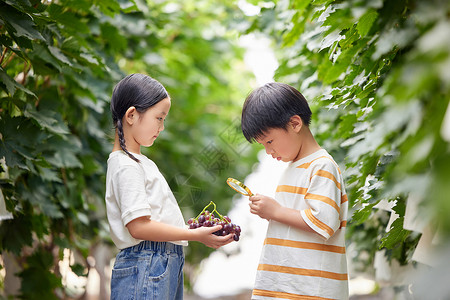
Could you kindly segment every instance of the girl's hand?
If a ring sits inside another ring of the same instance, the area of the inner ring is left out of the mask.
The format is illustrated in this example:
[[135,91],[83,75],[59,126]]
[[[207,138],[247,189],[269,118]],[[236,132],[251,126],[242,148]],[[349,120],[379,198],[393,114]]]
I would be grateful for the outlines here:
[[258,194],[254,195],[249,198],[250,202],[249,204],[250,208],[250,212],[259,216],[264,219],[269,220],[274,219],[278,211],[281,207],[281,206],[277,201],[270,197]]
[[195,240],[200,242],[211,248],[217,249],[233,241],[233,234],[229,234],[225,236],[217,236],[212,233],[219,230],[223,228],[220,224],[215,226],[211,227],[201,227],[194,229],[188,229],[194,233],[195,235]]

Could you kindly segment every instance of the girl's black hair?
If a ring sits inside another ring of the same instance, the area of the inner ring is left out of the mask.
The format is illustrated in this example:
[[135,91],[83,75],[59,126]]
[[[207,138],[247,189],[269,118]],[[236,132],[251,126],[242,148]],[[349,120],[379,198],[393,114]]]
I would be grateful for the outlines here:
[[296,115],[300,116],[305,125],[309,127],[311,120],[311,111],[307,102],[303,95],[295,88],[287,84],[273,82],[275,83],[268,83],[254,90],[248,95],[243,106],[241,124],[242,131],[246,139],[251,143],[257,139],[264,136],[267,131],[273,128],[278,128],[287,129],[287,126],[292,116]]
[[139,113],[145,112],[146,110],[169,96],[163,85],[156,80],[146,75],[137,73],[129,75],[124,78],[114,87],[110,107],[114,126],[117,129],[120,145],[123,151],[128,154],[129,157],[138,162],[140,161],[126,149],[122,120],[126,112],[129,108],[134,106]]

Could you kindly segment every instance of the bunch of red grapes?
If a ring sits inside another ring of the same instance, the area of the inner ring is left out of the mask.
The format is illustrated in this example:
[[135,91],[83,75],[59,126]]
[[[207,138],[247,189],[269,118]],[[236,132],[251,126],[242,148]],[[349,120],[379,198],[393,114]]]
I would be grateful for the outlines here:
[[[189,228],[193,229],[201,227],[212,227],[217,225],[221,225],[222,229],[214,232],[214,234],[220,236],[224,236],[229,234],[233,234],[234,241],[239,241],[241,230],[240,226],[233,224],[228,216],[223,216],[218,212],[217,212],[215,203],[212,200],[196,218],[190,218],[187,223],[189,224]],[[214,205],[214,208],[212,212],[206,210],[210,205]],[[216,213],[217,217],[213,214]]]

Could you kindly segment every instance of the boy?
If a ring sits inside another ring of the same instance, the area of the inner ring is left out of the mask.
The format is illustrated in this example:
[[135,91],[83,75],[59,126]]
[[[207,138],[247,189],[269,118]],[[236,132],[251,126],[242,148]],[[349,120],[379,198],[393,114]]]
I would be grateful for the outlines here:
[[256,141],[264,146],[267,154],[278,160],[290,163],[281,178],[276,190],[275,199],[259,194],[250,197],[250,212],[268,220],[269,224],[257,272],[252,299],[348,299],[348,282],[345,243],[345,231],[348,203],[341,172],[332,157],[318,145],[309,129],[311,111],[306,100],[300,92],[287,84],[279,83],[269,83],[252,91],[245,101],[242,113],[242,132],[249,142]]

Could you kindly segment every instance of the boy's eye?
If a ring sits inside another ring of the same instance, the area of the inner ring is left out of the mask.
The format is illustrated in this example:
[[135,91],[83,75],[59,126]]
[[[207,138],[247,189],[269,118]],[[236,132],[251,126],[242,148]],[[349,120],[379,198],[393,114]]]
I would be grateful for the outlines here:
[[267,140],[267,144],[270,144],[274,141],[272,140],[268,141]]

